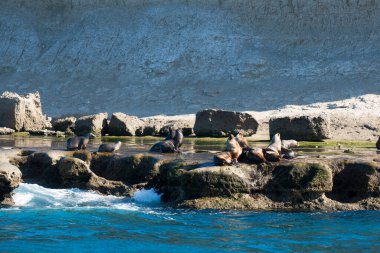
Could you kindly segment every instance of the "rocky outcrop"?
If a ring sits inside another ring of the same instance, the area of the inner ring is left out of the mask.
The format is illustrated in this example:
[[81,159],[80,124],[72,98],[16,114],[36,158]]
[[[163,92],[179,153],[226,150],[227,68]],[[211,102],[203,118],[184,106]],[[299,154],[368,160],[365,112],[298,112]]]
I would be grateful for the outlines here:
[[84,151],[69,152],[62,151],[37,152],[17,150],[11,150],[0,157],[7,164],[12,163],[20,168],[25,182],[32,182],[40,184],[46,187],[57,188],[77,187],[83,189],[93,190],[103,194],[130,196],[134,190],[141,188],[154,188],[162,194],[162,201],[168,205],[176,207],[228,209],[291,210],[322,210],[326,211],[380,209],[380,165],[375,154],[366,158],[359,158],[351,155],[319,156],[309,156],[299,157],[293,160],[259,164],[250,164],[242,163],[232,166],[215,166],[189,158],[168,157],[139,154],[128,156],[121,156],[116,154]]
[[138,117],[132,116],[127,115],[123,113],[113,113],[109,125],[109,134],[115,136],[134,136],[138,134],[141,135],[144,123]]
[[93,190],[103,194],[122,196],[131,196],[132,189],[119,181],[113,181],[107,180],[96,175],[90,170],[88,165],[80,159],[72,157],[66,157],[61,159],[58,165],[58,170],[60,178],[61,178],[63,187],[68,188],[76,188],[89,190]]
[[254,117],[250,114],[246,113],[229,111],[225,111],[216,109],[208,109],[200,111],[196,115],[196,119],[194,129],[195,134],[198,136],[221,137],[226,137],[231,133],[235,134],[240,133],[246,136],[252,135],[256,133],[258,127],[258,123]]
[[77,119],[74,117],[63,117],[65,118],[60,118],[56,119],[52,122],[52,126],[55,131],[60,131],[70,135],[73,134],[74,134],[75,124],[75,123]]
[[0,127],[0,135],[9,135],[15,132],[16,131],[10,128],[4,127]]
[[97,136],[104,135],[104,129],[107,129],[107,124],[108,124],[107,120],[108,114],[106,113],[97,113],[99,114],[90,115],[81,117],[76,120],[75,125],[75,134],[79,136],[89,133],[93,133]]
[[269,128],[270,136],[280,133],[282,139],[293,139],[303,141],[318,141],[330,138],[330,120],[328,116],[322,114],[320,115],[312,115],[290,116],[271,118],[269,122]]
[[143,132],[142,135],[165,136],[167,136],[169,132],[169,127],[176,129],[182,129],[184,136],[189,136],[195,133],[193,129],[195,121],[195,115],[189,115],[169,116],[159,115],[157,116],[142,118],[144,122]]
[[14,189],[18,187],[21,181],[21,177],[22,175],[20,170],[15,166],[9,163],[0,161],[0,206],[9,206],[13,205],[12,192]]
[[21,131],[40,130],[51,127],[50,122],[42,112],[42,107],[40,99],[40,96],[38,92],[26,94],[25,96],[19,95],[16,93],[8,92],[4,92],[0,97],[0,127],[5,127],[13,129],[17,131]]

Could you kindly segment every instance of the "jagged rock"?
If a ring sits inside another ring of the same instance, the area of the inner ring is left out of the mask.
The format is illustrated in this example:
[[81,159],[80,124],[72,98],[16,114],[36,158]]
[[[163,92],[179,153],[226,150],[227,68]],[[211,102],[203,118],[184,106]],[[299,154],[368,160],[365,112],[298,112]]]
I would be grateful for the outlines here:
[[97,136],[104,135],[104,133],[103,129],[107,129],[107,120],[108,114],[106,113],[97,113],[99,114],[90,115],[81,117],[76,120],[75,125],[75,134],[79,136],[89,133],[93,133]]
[[227,136],[231,133],[235,134],[240,133],[245,136],[249,136],[256,133],[258,127],[258,123],[256,119],[250,114],[246,113],[229,111],[225,111],[216,109],[208,109],[200,111],[196,115],[196,119],[194,129],[195,134],[198,136],[223,137]]
[[0,206],[10,206],[14,204],[12,197],[12,191],[19,186],[19,185],[21,181],[21,177],[22,175],[20,170],[15,166],[9,163],[5,162],[0,162]]
[[169,127],[174,127],[172,128],[176,129],[182,128],[184,136],[188,136],[193,134],[194,123],[196,117],[187,115],[171,116],[160,115],[157,116],[142,118],[144,125],[142,135],[165,136],[165,138],[168,134]]
[[52,122],[52,126],[55,131],[58,131],[63,132],[67,134],[73,134],[74,132],[75,127],[75,123],[77,119],[74,117],[66,117],[64,118],[60,118],[56,119]]
[[322,114],[320,115],[312,115],[290,116],[281,117],[275,118],[271,118],[269,122],[269,126],[270,136],[280,133],[282,139],[294,139],[300,141],[318,141],[330,138],[330,118],[326,115]]
[[96,175],[91,171],[86,163],[79,159],[70,157],[66,157],[60,160],[58,167],[59,174],[62,181],[63,187],[78,188],[80,189],[93,190],[103,194],[110,194],[120,196],[131,196],[131,188],[125,185],[119,181],[111,181],[103,178]]
[[4,127],[0,127],[0,135],[9,135],[15,132],[16,131],[10,128]]
[[23,131],[40,130],[50,128],[51,124],[44,114],[42,114],[42,108],[40,98],[40,96],[38,92],[28,94],[24,96],[11,92],[4,92],[0,97],[0,126],[9,128],[13,129],[17,131]]
[[375,162],[347,161],[342,161],[339,166],[341,169],[337,171],[334,176],[332,193],[331,198],[344,202],[355,202],[362,199],[370,197],[380,197],[380,163]]
[[119,112],[120,113],[113,113],[109,125],[109,134],[115,136],[135,136],[139,131],[141,134],[144,123],[144,122],[137,117],[127,115]]

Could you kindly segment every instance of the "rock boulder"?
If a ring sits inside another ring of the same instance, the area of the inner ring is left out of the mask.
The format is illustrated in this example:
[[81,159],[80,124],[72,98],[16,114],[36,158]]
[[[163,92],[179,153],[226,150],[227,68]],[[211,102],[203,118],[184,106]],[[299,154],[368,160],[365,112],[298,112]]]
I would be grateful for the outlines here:
[[8,92],[4,92],[0,97],[0,127],[5,127],[13,129],[17,131],[21,131],[40,130],[52,127],[51,126],[51,122],[42,113],[42,107],[40,99],[40,96],[38,92],[26,94],[25,96],[19,95],[16,93]]
[[19,185],[21,181],[21,171],[15,166],[5,162],[0,162],[0,206],[9,206],[14,204],[13,200],[12,199],[12,191],[19,186]]
[[108,114],[106,113],[97,113],[99,114],[90,115],[81,117],[75,121],[75,134],[78,135],[83,135],[88,133],[92,133],[98,136],[102,135],[105,132],[102,130],[107,128],[107,120]]
[[330,138],[330,118],[326,115],[303,115],[299,116],[289,116],[274,118],[270,118],[269,125],[270,137],[277,133],[280,133],[282,139],[292,139],[304,141],[318,141]]
[[142,132],[143,126],[144,124],[142,120],[135,116],[126,115],[126,114],[118,112],[119,113],[113,113],[109,125],[109,133],[110,135],[119,136],[134,136]]
[[256,133],[258,126],[258,122],[251,114],[239,112],[218,110],[219,109],[208,109],[200,111],[196,115],[196,119],[194,129],[194,131],[197,136],[220,137],[225,137],[232,133],[234,134],[241,133],[245,136],[248,136]]
[[67,134],[73,134],[74,132],[75,127],[75,123],[77,119],[74,117],[66,117],[64,118],[60,118],[56,119],[52,122],[52,126],[55,131],[59,131],[64,132]]

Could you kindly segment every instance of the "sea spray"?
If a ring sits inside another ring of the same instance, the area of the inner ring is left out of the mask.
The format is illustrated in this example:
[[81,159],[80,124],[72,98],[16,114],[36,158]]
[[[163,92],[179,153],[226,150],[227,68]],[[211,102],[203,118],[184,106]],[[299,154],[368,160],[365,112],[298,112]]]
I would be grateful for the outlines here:
[[151,203],[159,203],[161,198],[161,194],[156,193],[154,189],[143,189],[139,191],[138,191],[134,194],[133,198],[136,202]]

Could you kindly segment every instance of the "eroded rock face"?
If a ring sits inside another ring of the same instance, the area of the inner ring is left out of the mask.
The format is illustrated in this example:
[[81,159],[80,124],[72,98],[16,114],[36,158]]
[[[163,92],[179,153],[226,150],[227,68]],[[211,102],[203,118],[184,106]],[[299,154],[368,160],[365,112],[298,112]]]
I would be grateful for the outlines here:
[[363,199],[371,197],[380,197],[380,163],[377,162],[345,161],[340,163],[340,171],[337,171],[334,177],[332,192],[330,196],[335,199],[342,202],[356,202]]
[[119,136],[135,136],[135,135],[140,133],[140,135],[141,135],[144,123],[138,117],[127,115],[123,113],[113,113],[109,125],[109,133],[110,135]]
[[106,113],[97,113],[99,114],[90,115],[81,117],[76,120],[75,125],[75,134],[79,136],[89,133],[93,133],[97,136],[104,135],[103,129],[107,129],[107,124],[108,124],[107,120],[108,114]]
[[286,200],[289,198],[297,198],[298,196],[300,202],[310,198],[312,199],[326,192],[331,192],[333,183],[331,167],[330,169],[328,165],[321,163],[310,163],[304,162],[302,163],[291,163],[284,165],[279,165],[275,167],[272,173],[272,178],[266,186],[265,191],[273,198],[277,200],[281,199]]
[[13,129],[17,131],[21,131],[40,130],[51,127],[51,123],[42,112],[42,107],[40,99],[40,96],[38,92],[28,94],[24,96],[11,92],[4,92],[0,97],[0,126],[9,128]]
[[52,126],[55,131],[59,131],[63,132],[67,134],[73,134],[74,132],[75,127],[75,123],[77,119],[74,117],[66,117],[64,118],[59,118],[55,120],[52,122]]
[[258,127],[258,123],[256,119],[250,114],[246,113],[229,111],[225,111],[216,109],[208,109],[200,111],[196,115],[196,119],[194,129],[195,134],[198,136],[221,137],[225,137],[232,133],[233,134],[241,133],[245,136],[252,135],[256,133]]
[[270,136],[280,133],[282,139],[294,139],[300,141],[318,141],[330,138],[330,118],[326,115],[303,115],[299,116],[290,116],[275,118],[270,119],[269,126]]
[[21,179],[22,174],[20,170],[15,166],[9,163],[5,162],[0,162],[0,206],[10,206],[14,204],[12,197],[12,191],[20,185]]

